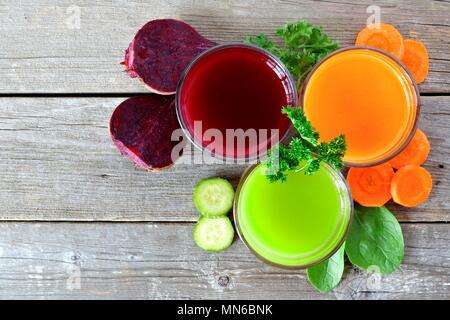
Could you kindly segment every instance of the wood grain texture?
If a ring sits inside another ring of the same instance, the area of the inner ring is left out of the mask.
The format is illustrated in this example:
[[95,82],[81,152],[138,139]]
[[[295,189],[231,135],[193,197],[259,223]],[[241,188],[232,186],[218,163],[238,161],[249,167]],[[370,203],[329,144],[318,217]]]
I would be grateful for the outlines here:
[[[407,209],[393,205],[389,206],[403,223],[406,251],[404,263],[396,274],[379,276],[348,267],[341,285],[329,295],[318,294],[308,283],[304,272],[275,269],[260,262],[238,240],[225,252],[213,254],[195,248],[192,235],[193,222],[199,217],[191,201],[193,187],[203,177],[224,176],[236,185],[245,165],[189,165],[185,155],[174,168],[155,175],[136,168],[119,154],[110,141],[107,126],[112,110],[125,98],[6,98],[0,99],[0,298],[173,299],[191,298],[238,299],[450,299],[450,252],[448,248],[450,228],[446,223],[426,223],[450,221],[450,96],[425,97],[420,126],[429,137],[432,147],[431,155],[425,166],[433,174],[434,184],[430,199],[420,207]],[[431,58],[429,78],[420,87],[422,93],[450,94],[450,3],[446,1],[401,0],[361,1],[335,0],[221,0],[139,0],[135,1],[45,0],[2,0],[0,4],[1,39],[0,44],[0,94],[60,94],[88,93],[93,95],[113,93],[126,94],[148,92],[137,80],[128,78],[120,64],[125,49],[140,26],[151,19],[172,17],[185,20],[210,39],[218,42],[239,41],[246,35],[261,33],[271,34],[282,23],[305,19],[320,26],[343,46],[352,45],[357,32],[365,25],[368,5],[380,5],[383,21],[397,25],[404,36],[424,40]],[[123,223],[99,222],[67,222],[63,221],[119,221]],[[78,9],[80,13],[79,29],[75,15]]]
[[230,249],[220,253],[207,253],[194,246],[192,235],[193,223],[27,223],[3,222],[0,226],[0,298],[61,299],[77,298],[120,299],[316,299],[406,299],[410,298],[431,299],[450,299],[450,253],[447,248],[450,238],[450,227],[444,224],[407,224],[402,226],[405,237],[406,251],[404,263],[399,270],[389,276],[368,273],[348,267],[342,282],[331,294],[319,294],[308,284],[304,271],[286,271],[265,265],[250,254],[241,241],[236,240]]
[[[365,24],[368,16],[366,12],[367,7],[376,4],[371,0],[354,1],[342,0],[327,1],[265,0],[242,1],[238,0],[214,1],[201,0],[101,1],[79,0],[75,2],[68,0],[57,1],[47,0],[3,0],[0,6],[0,20],[2,39],[0,43],[0,70],[2,77],[0,84],[0,93],[70,93],[147,92],[137,79],[130,79],[119,64],[123,58],[123,53],[139,27],[149,20],[165,17],[174,17],[189,22],[207,37],[218,42],[241,41],[244,36],[261,33],[273,34],[275,28],[285,23],[303,19],[322,26],[330,36],[339,40],[343,47],[353,43],[357,33]],[[405,37],[415,38],[425,41],[431,57],[430,74],[426,82],[421,85],[421,92],[450,93],[450,49],[450,5],[448,1],[398,0],[385,0],[375,2],[381,9],[382,20],[397,25]],[[79,29],[75,15],[78,9],[80,13]]]
[[[119,98],[0,98],[0,220],[40,220],[167,221],[194,221],[199,217],[192,203],[193,188],[200,179],[213,176],[220,176],[230,179],[236,185],[246,165],[213,164],[205,165],[187,164],[188,156],[183,157],[172,169],[159,173],[150,173],[134,167],[131,162],[121,157],[110,141],[107,125],[112,111],[123,99]],[[400,221],[450,221],[450,205],[449,201],[450,185],[450,113],[448,109],[450,97],[424,97],[420,126],[429,137],[433,149],[425,166],[433,174],[434,184],[431,196],[424,205],[409,209],[392,207]]]

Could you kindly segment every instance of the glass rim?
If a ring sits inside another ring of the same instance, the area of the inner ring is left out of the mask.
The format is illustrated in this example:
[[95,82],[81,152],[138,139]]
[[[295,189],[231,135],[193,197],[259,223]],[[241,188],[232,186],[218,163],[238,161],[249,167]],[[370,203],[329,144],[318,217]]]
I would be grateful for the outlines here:
[[299,90],[299,107],[304,110],[304,93],[315,71],[326,61],[330,58],[342,52],[354,50],[367,50],[374,51],[388,57],[401,67],[410,81],[414,90],[416,101],[416,107],[413,124],[409,134],[405,140],[395,151],[380,159],[365,163],[357,163],[346,161],[343,162],[346,167],[368,167],[378,165],[387,162],[402,152],[412,139],[417,129],[422,103],[419,88],[412,74],[400,60],[388,52],[377,48],[366,46],[348,46],[334,51],[323,58],[312,68],[303,82]]
[[[232,161],[235,163],[245,163],[254,161],[264,157],[270,149],[266,146],[265,151],[260,152],[258,147],[255,155],[240,157],[231,157],[214,153],[199,142],[195,138],[187,128],[183,118],[183,113],[181,110],[181,91],[187,76],[195,64],[205,56],[213,52],[226,48],[246,48],[257,51],[267,56],[277,64],[283,71],[287,78],[293,97],[293,103],[292,107],[296,109],[298,108],[298,90],[292,76],[287,68],[281,60],[269,51],[255,45],[236,42],[228,42],[216,45],[202,52],[192,61],[189,64],[183,72],[177,86],[175,100],[175,106],[177,118],[183,133],[187,138],[191,144],[199,150],[206,153],[210,156],[219,160]],[[284,133],[274,145],[283,142],[288,136],[293,127],[292,123],[290,121]],[[270,142],[273,140],[269,137],[266,141]]]
[[[349,212],[347,224],[341,238],[333,249],[328,254],[314,262],[302,265],[286,265],[274,262],[264,257],[253,249],[251,245],[247,241],[243,234],[240,226],[238,213],[239,209],[239,200],[243,185],[249,176],[261,163],[254,164],[246,168],[241,177],[237,186],[233,203],[233,220],[237,234],[248,250],[257,258],[261,261],[271,266],[287,270],[303,270],[319,264],[325,261],[334,255],[341,247],[344,243],[350,230],[353,221],[354,213],[354,204],[350,189],[343,174],[332,165],[326,162],[322,162],[321,165],[324,163],[328,171],[334,173],[333,180],[341,183],[344,187],[343,189],[349,204],[348,207]],[[341,212],[346,208],[342,207]]]

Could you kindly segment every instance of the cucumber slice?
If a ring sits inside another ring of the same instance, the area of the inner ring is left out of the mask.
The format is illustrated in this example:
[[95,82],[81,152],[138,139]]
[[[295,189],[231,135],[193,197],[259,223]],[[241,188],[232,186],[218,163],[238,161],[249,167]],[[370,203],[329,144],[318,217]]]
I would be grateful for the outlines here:
[[230,246],[234,238],[234,229],[232,224],[229,218],[225,216],[222,216],[213,218],[201,217],[198,221],[194,229],[194,239],[196,244],[201,248],[208,251],[220,251],[224,250]]
[[231,184],[227,180],[220,178],[208,178],[210,179],[205,179],[199,182],[195,188],[193,200],[196,207],[205,217],[215,217],[224,215],[228,213],[232,207],[234,196],[234,190]]

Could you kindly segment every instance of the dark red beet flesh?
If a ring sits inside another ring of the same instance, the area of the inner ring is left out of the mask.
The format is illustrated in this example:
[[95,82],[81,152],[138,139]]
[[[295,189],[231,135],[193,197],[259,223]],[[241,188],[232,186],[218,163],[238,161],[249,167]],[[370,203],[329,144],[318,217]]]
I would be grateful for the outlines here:
[[203,51],[215,45],[215,43],[205,38],[189,25],[182,21],[171,19],[160,19],[151,21],[144,25],[137,33],[126,52],[124,64],[128,73],[133,77],[139,77],[154,92],[160,94],[174,94],[178,83],[182,73],[190,62]]
[[124,156],[133,162],[138,166],[147,170],[158,170],[171,166],[176,159],[172,159],[172,148],[180,142],[171,140],[173,131],[179,128],[179,126],[174,105],[175,101],[174,96],[151,95],[147,96],[129,98],[120,104],[114,111],[110,120],[110,133],[114,143],[121,153]]

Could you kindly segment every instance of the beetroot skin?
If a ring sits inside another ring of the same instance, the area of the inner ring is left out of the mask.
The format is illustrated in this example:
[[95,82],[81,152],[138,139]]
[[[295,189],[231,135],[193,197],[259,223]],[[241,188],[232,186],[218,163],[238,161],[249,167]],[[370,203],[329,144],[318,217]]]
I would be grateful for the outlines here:
[[115,145],[124,156],[140,167],[147,170],[159,170],[171,166],[176,159],[172,159],[172,148],[180,142],[171,140],[173,131],[179,128],[179,126],[174,105],[175,101],[174,96],[164,96],[152,94],[148,96],[134,97],[128,99],[121,103],[114,111],[110,120],[110,134]]
[[196,30],[184,22],[172,19],[162,19],[151,21],[144,25],[138,32],[126,51],[124,64],[128,73],[133,77],[139,77],[153,92],[165,95],[174,94],[178,83],[182,73],[191,61],[202,52],[217,44],[200,35]]

